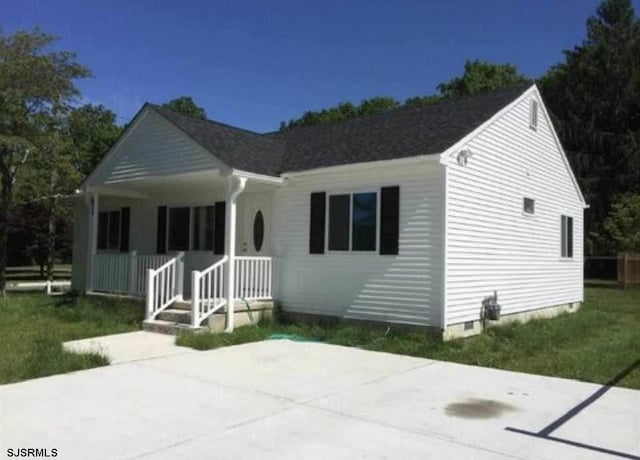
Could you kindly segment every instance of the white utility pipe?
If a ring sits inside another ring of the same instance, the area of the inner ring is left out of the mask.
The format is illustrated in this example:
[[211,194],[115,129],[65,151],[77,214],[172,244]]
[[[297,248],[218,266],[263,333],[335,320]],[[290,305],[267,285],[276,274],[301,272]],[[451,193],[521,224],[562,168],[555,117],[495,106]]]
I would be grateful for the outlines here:
[[228,267],[226,283],[227,305],[227,317],[226,332],[232,332],[234,327],[234,304],[235,262],[236,228],[236,203],[237,197],[245,190],[247,178],[239,177],[234,185],[234,176],[229,176],[227,201],[226,210],[226,226],[228,263]]

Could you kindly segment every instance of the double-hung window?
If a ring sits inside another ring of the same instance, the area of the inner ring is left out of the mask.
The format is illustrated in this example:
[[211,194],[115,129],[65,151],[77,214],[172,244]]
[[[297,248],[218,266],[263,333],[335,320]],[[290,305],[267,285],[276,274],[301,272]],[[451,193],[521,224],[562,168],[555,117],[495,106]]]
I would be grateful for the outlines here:
[[329,202],[328,249],[332,251],[376,251],[378,228],[378,192],[362,192],[356,193],[329,195]]
[[566,258],[573,258],[573,218],[568,216],[562,215],[561,218],[561,257]]
[[214,206],[193,207],[193,223],[192,246],[192,250],[203,250],[212,251],[214,248]]
[[121,251],[125,252],[129,250],[129,236],[130,208],[126,207],[118,210],[104,211],[98,213],[97,246],[97,250]]
[[190,207],[173,207],[169,208],[168,223],[168,251],[185,251],[189,249]]

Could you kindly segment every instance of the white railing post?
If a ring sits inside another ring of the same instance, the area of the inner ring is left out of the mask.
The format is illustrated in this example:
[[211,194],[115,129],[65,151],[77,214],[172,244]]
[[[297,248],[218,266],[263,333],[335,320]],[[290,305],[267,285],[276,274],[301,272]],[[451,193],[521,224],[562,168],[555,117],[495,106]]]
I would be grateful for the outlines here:
[[177,254],[176,270],[175,295],[178,300],[183,300],[184,288],[184,261],[185,253],[181,252]]
[[154,311],[155,296],[154,287],[154,269],[147,269],[147,284],[146,295],[147,319],[151,319]]
[[192,308],[192,326],[196,328],[199,324],[199,318],[200,296],[200,272],[195,269],[192,273],[192,302],[191,300]]
[[137,281],[137,251],[132,251],[129,255],[129,274],[128,295],[134,295],[136,289]]

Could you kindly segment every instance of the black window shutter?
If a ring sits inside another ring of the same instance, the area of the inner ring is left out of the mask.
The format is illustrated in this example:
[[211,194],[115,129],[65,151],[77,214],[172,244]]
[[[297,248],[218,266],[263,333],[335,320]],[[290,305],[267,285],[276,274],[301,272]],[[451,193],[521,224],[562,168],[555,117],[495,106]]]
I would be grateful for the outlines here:
[[310,254],[324,254],[325,238],[326,201],[326,192],[317,192],[311,194],[310,207],[310,219],[309,242],[309,250]]
[[226,201],[215,202],[214,234],[214,254],[223,255],[225,252],[225,231],[226,209]]
[[108,228],[108,212],[99,212],[98,216],[97,243],[97,249],[101,250],[105,250],[107,248]]
[[380,254],[385,255],[397,255],[399,247],[399,186],[392,186],[381,188],[381,204],[380,243]]
[[157,245],[156,250],[157,254],[166,254],[167,225],[167,206],[159,206],[157,210]]
[[121,223],[120,233],[121,231],[120,240],[120,252],[129,252],[130,230],[130,207],[122,207],[121,210]]

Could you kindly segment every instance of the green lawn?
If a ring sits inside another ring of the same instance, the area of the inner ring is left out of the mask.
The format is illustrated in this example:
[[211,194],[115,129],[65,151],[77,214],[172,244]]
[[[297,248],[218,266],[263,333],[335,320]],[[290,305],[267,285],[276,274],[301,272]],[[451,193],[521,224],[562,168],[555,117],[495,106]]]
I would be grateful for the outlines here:
[[265,339],[276,333],[293,334],[303,337],[313,337],[328,343],[449,361],[580,380],[605,384],[631,366],[631,371],[616,385],[640,389],[640,293],[640,289],[587,288],[585,303],[582,309],[574,314],[567,314],[553,319],[532,321],[526,324],[512,324],[491,329],[483,335],[444,343],[428,338],[423,334],[405,334],[389,331],[383,327],[357,326],[344,324],[328,327],[289,324],[265,323],[255,327],[239,328],[231,334],[187,333],[176,338],[178,344],[200,349],[209,349]]
[[76,354],[62,350],[62,342],[77,339],[108,334],[125,332],[140,329],[143,316],[143,307],[127,301],[79,297],[69,295],[48,297],[42,294],[10,294],[4,299],[0,299],[0,384],[105,365],[109,363],[105,357],[98,354]]

